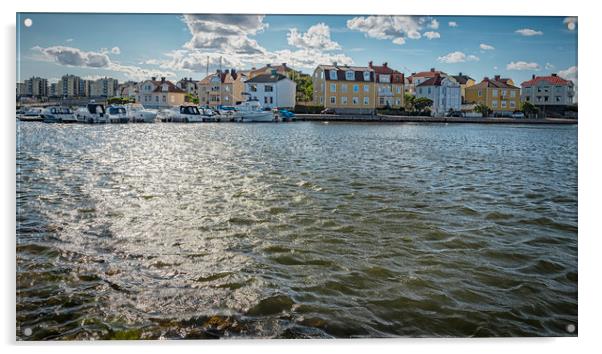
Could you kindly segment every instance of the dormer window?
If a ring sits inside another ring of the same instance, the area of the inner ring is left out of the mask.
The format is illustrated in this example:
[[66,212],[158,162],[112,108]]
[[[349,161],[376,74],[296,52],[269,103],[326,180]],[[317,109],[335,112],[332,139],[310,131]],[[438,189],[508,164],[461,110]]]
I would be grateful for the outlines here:
[[346,80],[351,81],[353,81],[355,79],[355,75],[354,71],[350,70],[348,71],[346,71],[345,76]]
[[330,79],[332,80],[336,80],[337,78],[337,74],[336,70],[330,70]]
[[369,71],[365,71],[363,74],[364,81],[370,81],[370,73]]

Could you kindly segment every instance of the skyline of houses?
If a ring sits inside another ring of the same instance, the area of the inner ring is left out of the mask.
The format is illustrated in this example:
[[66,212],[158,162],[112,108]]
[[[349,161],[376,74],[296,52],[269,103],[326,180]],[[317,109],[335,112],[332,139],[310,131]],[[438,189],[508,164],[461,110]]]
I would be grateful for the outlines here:
[[[311,76],[299,72],[284,63],[243,70],[232,68],[209,73],[199,81],[187,76],[174,83],[164,77],[159,80],[155,77],[139,82],[129,81],[122,83],[110,77],[87,80],[74,75],[63,75],[58,82],[49,84],[47,79],[35,76],[16,84],[17,97],[69,98],[82,97],[129,97],[146,106],[157,108],[183,104],[197,98],[199,104],[215,107],[220,105],[231,106],[247,99],[255,99],[265,108],[283,107],[294,108],[296,104],[313,105],[331,109],[338,113],[352,113],[367,114],[381,108],[405,109],[405,94],[432,100],[430,110],[433,115],[442,115],[450,111],[469,111],[477,105],[485,105],[494,113],[513,112],[521,109],[523,103],[527,102],[546,112],[563,112],[574,103],[575,91],[573,82],[562,78],[555,74],[533,77],[517,86],[511,78],[485,77],[479,82],[463,72],[453,76],[431,67],[428,71],[412,73],[408,76],[385,63],[376,66],[371,60],[367,66],[339,65],[335,63],[318,65]],[[311,100],[301,100],[296,80],[304,77],[311,81],[313,88]]]

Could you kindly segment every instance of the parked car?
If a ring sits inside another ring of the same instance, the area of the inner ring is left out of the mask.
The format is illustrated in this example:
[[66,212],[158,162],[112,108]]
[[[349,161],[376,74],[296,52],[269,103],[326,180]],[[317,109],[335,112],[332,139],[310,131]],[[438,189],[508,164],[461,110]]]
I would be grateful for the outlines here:
[[464,117],[464,113],[460,111],[448,111],[450,112],[446,112],[445,117]]
[[523,112],[519,111],[514,111],[512,114],[512,118],[517,118],[521,119],[526,117],[525,116]]
[[322,114],[335,114],[335,111],[331,108],[327,108],[323,110],[319,113]]
[[511,112],[507,112],[503,111],[501,112],[497,112],[492,116],[499,118],[512,118],[512,114]]

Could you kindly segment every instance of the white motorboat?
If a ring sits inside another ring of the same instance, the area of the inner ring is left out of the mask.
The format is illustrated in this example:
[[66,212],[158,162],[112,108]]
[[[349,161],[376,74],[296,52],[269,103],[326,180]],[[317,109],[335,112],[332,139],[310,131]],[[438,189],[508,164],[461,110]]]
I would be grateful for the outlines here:
[[154,123],[157,116],[157,110],[145,109],[142,104],[136,103],[133,103],[126,105],[126,109],[128,117],[130,122],[135,123]]
[[48,107],[43,110],[41,114],[42,117],[45,123],[73,123],[77,122],[74,112],[70,108],[57,106]]
[[105,109],[104,105],[96,103],[92,101],[87,106],[79,108],[75,113],[77,121],[82,123],[97,124],[101,124],[108,123],[108,118]]
[[202,122],[203,118],[202,114],[196,106],[192,106],[182,105],[177,108],[164,110],[159,113],[162,121],[169,122],[183,122],[187,123]]
[[43,121],[42,113],[43,109],[38,107],[34,107],[27,110],[23,113],[17,116],[18,119],[22,121]]
[[275,115],[271,110],[267,111],[262,110],[260,103],[256,100],[248,100],[250,101],[245,101],[240,104],[236,106],[236,110],[233,116],[236,122],[275,122]]
[[113,105],[109,106],[107,112],[107,116],[109,123],[128,123],[129,119],[125,106]]
[[212,109],[208,108],[199,107],[199,111],[201,112],[203,122],[219,122],[220,120],[220,115],[215,113]]

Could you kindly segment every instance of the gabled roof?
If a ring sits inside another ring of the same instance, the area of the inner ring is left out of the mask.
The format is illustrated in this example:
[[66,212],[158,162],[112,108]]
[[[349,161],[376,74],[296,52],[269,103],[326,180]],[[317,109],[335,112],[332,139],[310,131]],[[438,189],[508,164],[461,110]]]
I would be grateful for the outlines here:
[[526,81],[520,85],[524,87],[531,86],[538,84],[540,82],[545,81],[551,84],[552,85],[568,85],[572,84],[572,81],[568,80],[566,80],[556,75],[552,75],[550,76],[540,76],[534,77],[530,80]]
[[[370,61],[370,66],[374,71],[377,74],[390,75],[390,82],[393,83],[403,83],[404,81],[404,74],[400,72],[397,70],[391,68],[385,63],[381,66],[372,65]],[[380,78],[381,77],[377,76],[377,82],[380,82]]]
[[[370,81],[374,81],[374,70],[369,67],[352,66],[344,65],[345,66],[337,65],[319,65],[318,67],[323,69],[325,72],[328,71],[328,73],[325,73],[325,79],[331,81],[329,72],[333,70],[337,72],[337,80],[342,81],[357,81],[366,82],[363,77],[363,72],[370,72]],[[353,80],[346,80],[346,71],[353,71],[355,76]]]
[[465,75],[460,74],[458,75],[453,75],[452,77],[460,84],[465,84],[469,81],[467,80],[475,80],[470,77],[471,76]]
[[246,75],[235,70],[233,71],[229,70],[227,71],[223,71],[210,74],[198,82],[199,85],[204,85],[211,84],[212,79],[219,76],[221,83],[227,84],[228,83],[232,83],[242,77]]
[[174,93],[185,93],[187,92],[179,88],[170,81],[167,80],[163,82],[161,81],[154,81],[153,83],[157,86],[153,92],[166,92],[164,91],[163,90],[163,84],[167,84],[167,92]]
[[437,76],[430,78],[418,85],[418,87],[425,86],[441,86],[442,81],[446,78],[441,76],[440,76]]
[[256,76],[255,77],[246,81],[246,83],[271,83],[280,81],[284,79],[287,79],[287,76],[280,74],[274,74],[276,75],[268,74],[264,74]]
[[507,78],[494,79],[484,78],[481,82],[470,87],[471,89],[488,88],[499,88],[520,89],[514,85],[508,84],[511,79]]
[[432,68],[428,71],[414,73],[413,72],[409,78],[410,83],[414,77],[422,77],[431,78],[437,76],[437,75],[442,76],[446,76],[448,75],[444,72],[436,70]]

